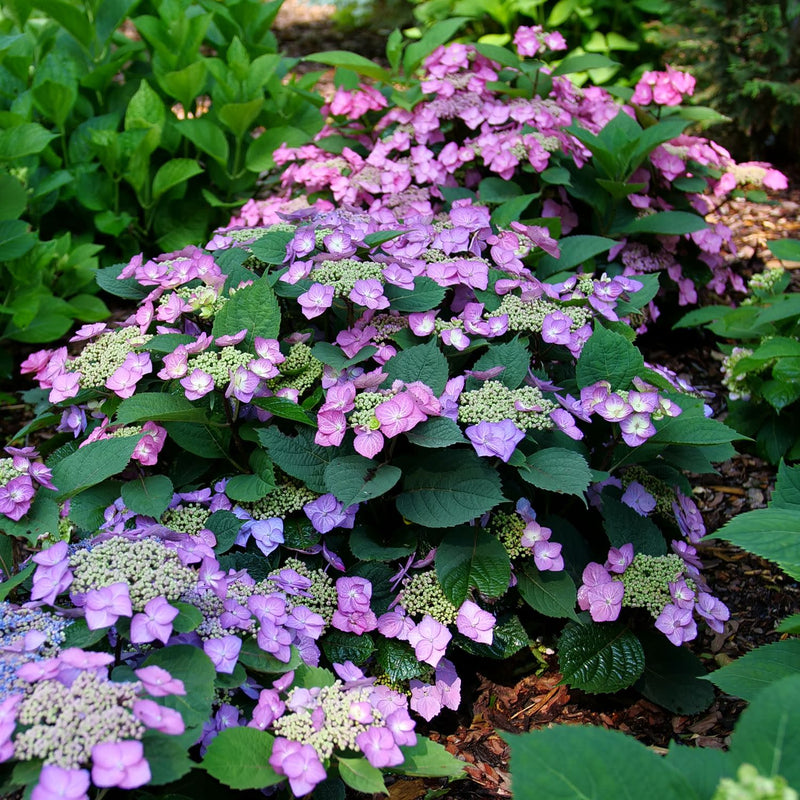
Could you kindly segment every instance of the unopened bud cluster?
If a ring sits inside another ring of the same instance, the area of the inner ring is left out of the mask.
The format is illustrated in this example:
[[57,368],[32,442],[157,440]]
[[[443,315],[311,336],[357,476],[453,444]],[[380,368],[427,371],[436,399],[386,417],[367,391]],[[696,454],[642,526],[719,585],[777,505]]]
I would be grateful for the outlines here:
[[410,615],[422,617],[427,614],[439,622],[445,625],[453,624],[458,616],[458,609],[446,598],[434,570],[427,570],[416,574],[410,578],[404,579],[403,588],[398,597],[398,602]]
[[[623,580],[625,588],[622,605],[628,607],[645,608],[653,617],[657,617],[672,600],[669,589],[669,583],[677,582],[683,575],[685,567],[683,560],[676,554],[653,556],[637,553],[623,575],[616,579]],[[685,577],[686,584],[694,591],[696,587],[693,581]]]
[[520,430],[547,430],[555,427],[548,414],[558,406],[553,402],[544,398],[540,390],[530,385],[511,390],[499,381],[487,380],[479,389],[462,392],[459,398],[458,421],[465,425],[475,425],[481,422],[501,422],[509,418]]

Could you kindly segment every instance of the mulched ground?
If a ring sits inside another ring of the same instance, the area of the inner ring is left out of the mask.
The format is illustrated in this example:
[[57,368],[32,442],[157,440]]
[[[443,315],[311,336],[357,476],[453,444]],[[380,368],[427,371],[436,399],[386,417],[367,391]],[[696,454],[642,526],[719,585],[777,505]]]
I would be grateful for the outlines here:
[[[481,662],[474,664],[474,675],[465,676],[464,702],[459,713],[447,712],[424,730],[465,761],[470,778],[445,787],[441,781],[399,778],[389,787],[392,800],[409,800],[437,796],[460,800],[510,796],[507,746],[496,731],[522,732],[555,722],[596,724],[621,730],[658,750],[676,741],[695,746],[724,748],[744,703],[721,694],[707,711],[694,716],[676,716],[630,692],[611,696],[589,695],[560,685],[554,657],[544,654],[540,668],[532,653],[524,653],[502,665]],[[701,553],[712,588],[731,610],[731,619],[722,635],[706,633],[694,643],[694,651],[713,669],[756,647],[776,640],[775,623],[800,609],[800,587],[767,562],[716,540],[702,547]],[[771,258],[766,246],[768,239],[785,237],[800,238],[800,192],[796,189],[778,194],[771,203],[727,202],[716,213],[734,232],[739,255],[731,261],[746,277],[762,268]],[[343,31],[330,24],[335,7],[286,0],[274,27],[283,50],[296,57],[323,50],[348,49],[380,60],[390,27]],[[695,496],[711,532],[736,514],[765,506],[774,485],[775,469],[751,455],[739,455],[719,468],[719,475],[697,476]],[[714,340],[694,337],[669,336],[665,341],[645,341],[647,359],[670,366],[694,384],[722,394],[719,367],[721,356],[708,345]],[[6,439],[23,424],[25,408],[8,402],[17,382],[0,382],[0,409],[0,437]],[[793,186],[800,186],[800,169],[788,169]],[[800,269],[794,269],[794,283],[800,283]]]

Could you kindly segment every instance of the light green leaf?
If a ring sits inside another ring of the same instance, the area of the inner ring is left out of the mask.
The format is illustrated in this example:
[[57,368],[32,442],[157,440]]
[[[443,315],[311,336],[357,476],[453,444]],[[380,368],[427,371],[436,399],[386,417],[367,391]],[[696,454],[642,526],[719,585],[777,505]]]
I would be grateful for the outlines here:
[[732,738],[729,753],[738,764],[750,763],[762,774],[768,776],[782,775],[790,786],[800,786],[800,760],[796,757],[800,748],[800,718],[796,712],[800,696],[800,676],[790,676],[782,679],[758,693],[751,704],[741,715]]
[[558,618],[578,619],[575,610],[577,599],[577,592],[574,581],[565,571],[555,572],[538,570],[532,561],[528,560],[516,569],[518,581],[518,590],[523,599],[535,610],[547,616]]
[[[515,389],[521,385],[527,374],[531,363],[531,355],[527,346],[527,341],[516,336],[506,343],[489,345],[486,352],[472,366],[471,371],[480,373],[498,366],[504,367],[503,371],[499,373],[495,379],[508,388]],[[477,383],[475,379],[469,378],[468,388],[477,388]]]
[[192,158],[174,158],[161,166],[153,179],[153,199],[156,200],[175,186],[185,182],[202,172],[203,168]]
[[356,791],[369,794],[381,793],[389,796],[381,771],[377,768],[372,766],[365,757],[351,758],[338,757],[339,775],[345,783]]
[[433,452],[430,458],[403,466],[404,476],[401,495],[397,499],[397,510],[408,520],[426,527],[452,527],[479,517],[504,500],[499,473],[468,450],[455,452]]
[[423,777],[439,777],[451,779],[455,779],[464,775],[464,763],[447,751],[443,745],[432,741],[425,736],[417,735],[416,745],[400,747],[404,757],[403,764],[391,770],[408,776]]
[[435,564],[437,577],[444,593],[455,607],[459,607],[467,597],[470,588],[475,588],[485,596],[498,597],[507,590],[510,576],[510,561],[506,550],[497,538],[478,527],[461,526],[448,532],[437,549]]
[[774,240],[768,242],[768,246],[774,257],[784,261],[791,261],[795,262],[800,261],[800,240],[784,239]]
[[36,154],[44,150],[53,139],[57,138],[57,134],[49,131],[37,123],[25,123],[0,131],[0,160],[15,161],[26,156]]
[[54,485],[58,487],[57,498],[61,500],[69,498],[88,488],[97,484],[108,478],[121,472],[128,464],[132,454],[141,437],[135,435],[96,441],[86,445],[57,463],[52,469]]
[[231,727],[221,731],[210,743],[201,765],[210,775],[223,784],[237,790],[262,789],[284,781],[284,776],[277,774],[268,763],[275,737],[265,731],[247,727]]
[[663,211],[636,219],[626,224],[619,232],[626,234],[639,234],[682,235],[699,231],[709,227],[702,216],[694,213],[682,211]]
[[273,396],[269,397],[254,397],[251,403],[271,413],[275,416],[308,425],[316,429],[317,425],[316,419],[299,405],[286,398],[278,396]]
[[742,698],[751,702],[758,692],[787,676],[800,675],[800,639],[786,639],[758,647],[708,675],[707,679],[727,694]]
[[734,440],[748,438],[741,435],[718,420],[704,416],[701,404],[683,410],[681,414],[675,417],[666,417],[655,422],[657,433],[649,439],[648,443],[656,444],[697,445],[717,445],[726,444]]
[[290,126],[282,126],[267,129],[256,138],[251,141],[246,152],[245,165],[249,171],[258,173],[275,168],[274,153],[280,146],[285,144],[289,147],[297,147],[308,142],[311,137],[307,132],[299,128]]
[[572,54],[563,59],[557,67],[553,70],[552,75],[556,76],[579,72],[584,72],[591,69],[599,69],[619,66],[619,62],[598,53],[586,53],[582,54]]
[[276,488],[274,484],[271,484],[263,480],[258,475],[236,475],[229,480],[226,486],[225,491],[230,499],[241,502],[256,502],[271,493]]
[[370,500],[386,493],[399,481],[402,474],[398,467],[385,464],[378,464],[370,459],[356,454],[333,459],[325,468],[324,479],[326,487],[345,507]]
[[525,464],[519,468],[520,476],[529,483],[537,487],[551,492],[571,494],[582,498],[592,479],[591,472],[585,458],[577,452],[556,447],[537,451],[528,457]]
[[247,328],[247,334],[244,341],[247,347],[252,348],[255,337],[277,338],[280,327],[280,310],[276,296],[269,283],[268,276],[264,276],[245,288],[238,290],[215,316],[212,332],[214,337],[234,334]]
[[642,673],[645,665],[644,651],[638,639],[625,627],[618,623],[592,623],[583,624],[568,623],[558,640],[558,653],[559,667],[565,682],[574,687],[592,693],[612,693],[632,685]]
[[690,779],[671,767],[663,758],[622,732],[591,726],[557,725],[519,736],[501,734],[511,747],[512,788],[515,797],[524,798],[529,787],[535,787],[536,796],[574,800],[641,800],[646,775],[646,796],[663,800],[700,800],[691,788]]
[[197,119],[186,119],[178,121],[176,126],[179,132],[195,145],[198,149],[211,156],[214,160],[223,165],[227,164],[229,153],[229,148],[227,140],[219,127],[207,119],[201,118]]
[[263,97],[257,97],[249,101],[227,103],[217,108],[217,115],[220,120],[233,134],[238,139],[242,139],[253,125],[264,105],[265,101]]
[[172,500],[174,488],[169,478],[163,475],[154,475],[147,477],[142,477],[124,484],[121,490],[121,496],[127,508],[137,514],[158,518],[167,508]]
[[385,69],[365,57],[349,51],[337,50],[322,52],[316,52],[304,57],[302,60],[324,64],[335,67],[342,67],[367,77],[381,81],[390,81],[390,75]]

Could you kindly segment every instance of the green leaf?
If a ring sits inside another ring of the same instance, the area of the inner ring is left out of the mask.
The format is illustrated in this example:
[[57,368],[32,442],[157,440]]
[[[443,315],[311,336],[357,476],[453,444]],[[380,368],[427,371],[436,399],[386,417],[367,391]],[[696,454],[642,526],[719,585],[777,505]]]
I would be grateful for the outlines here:
[[204,618],[202,612],[192,604],[176,601],[170,602],[174,608],[178,609],[179,613],[173,621],[173,627],[176,632],[181,633],[186,633],[196,630],[203,622]]
[[778,240],[772,240],[768,242],[768,247],[775,258],[786,261],[800,261],[800,240],[782,239]]
[[446,417],[432,417],[416,426],[405,434],[411,443],[421,447],[430,448],[445,448],[455,444],[467,442],[456,422]]
[[185,775],[196,765],[189,756],[186,745],[174,736],[161,733],[154,730],[147,730],[141,740],[144,747],[144,755],[150,768],[151,776],[148,785],[159,786],[171,783],[178,780]]
[[117,409],[115,417],[115,424],[124,425],[150,420],[154,421],[201,422],[205,421],[205,413],[202,408],[194,405],[182,395],[175,395],[162,393],[142,392],[123,400]]
[[314,427],[316,430],[317,424],[314,417],[297,404],[286,398],[277,396],[270,397],[257,397],[252,399],[252,404],[272,413],[274,416],[290,420]]
[[558,258],[545,254],[540,259],[536,275],[542,279],[560,271],[568,271],[599,254],[607,252],[616,244],[616,240],[604,237],[587,235],[577,235],[559,239],[560,256]]
[[343,781],[354,790],[368,794],[380,793],[389,795],[381,771],[377,768],[372,766],[365,757],[345,758],[340,756],[337,760],[339,768],[339,774]]
[[0,582],[0,602],[6,600],[14,588],[20,585],[31,576],[36,566],[32,563],[26,567],[15,575]]
[[436,340],[432,339],[427,343],[414,346],[399,352],[386,363],[384,370],[388,375],[386,383],[390,384],[395,380],[401,380],[407,383],[419,381],[427,385],[435,395],[439,395],[444,391],[448,378],[448,363],[446,357],[438,348]]
[[519,736],[500,734],[511,746],[512,788],[515,797],[524,798],[527,787],[535,787],[536,795],[545,798],[579,798],[583,800],[641,800],[645,784],[647,796],[661,800],[699,800],[691,789],[690,779],[671,767],[665,759],[622,732],[592,726],[556,725]]
[[295,676],[292,684],[304,688],[309,688],[332,686],[336,681],[336,675],[328,669],[301,664],[294,672]]
[[458,30],[468,21],[468,17],[452,17],[437,22],[424,34],[420,40],[409,45],[403,56],[403,68],[407,77],[411,77],[413,73],[426,57],[432,53],[436,48],[450,41]]
[[57,138],[57,134],[49,131],[37,123],[24,123],[0,131],[0,160],[15,161],[26,156],[37,154],[46,148],[53,139]]
[[251,637],[243,642],[238,660],[246,668],[260,673],[280,675],[297,668],[302,662],[298,650],[292,645],[289,663],[280,661],[271,654],[261,650],[258,646],[255,637]]
[[[178,100],[186,112],[191,112],[192,101],[202,92],[206,82],[207,67],[205,61],[198,59],[180,70],[156,73],[159,84],[170,96]],[[183,120],[187,121],[203,121],[201,120]]]
[[203,172],[203,168],[193,159],[178,158],[170,160],[161,166],[153,179],[152,192],[153,199],[157,199],[174,187],[187,181],[191,178]]
[[666,708],[676,714],[688,715],[698,713],[709,707],[714,699],[714,691],[707,681],[700,679],[706,676],[706,671],[701,661],[688,649],[675,646],[659,632],[649,630],[639,637],[645,652],[645,669],[634,687],[649,700]]
[[331,663],[343,663],[349,660],[358,665],[363,664],[375,650],[375,642],[369,634],[362,634],[348,633],[336,630],[332,630],[321,639],[320,645],[325,655]]
[[574,687],[592,693],[613,693],[632,685],[642,673],[645,665],[644,651],[640,642],[626,627],[617,623],[595,623],[583,624],[567,623],[558,641],[558,651],[559,667],[565,682]]
[[356,454],[336,458],[325,467],[324,478],[326,487],[345,507],[370,500],[386,493],[399,481],[402,474],[398,467],[386,464],[377,464],[372,460]]
[[[504,368],[495,379],[510,389],[516,389],[521,385],[527,374],[531,363],[531,355],[527,346],[527,342],[516,336],[510,341],[505,343],[489,345],[486,352],[479,358],[471,368],[472,373],[486,371],[498,366],[503,366]],[[467,388],[476,388],[471,385],[477,382],[470,377]]]
[[91,442],[57,463],[52,469],[54,485],[58,487],[57,498],[61,500],[69,498],[88,488],[100,483],[104,480],[122,471],[128,464],[135,448],[141,436],[126,436]]
[[790,786],[800,786],[800,761],[796,756],[800,743],[800,722],[796,710],[800,696],[800,676],[790,676],[782,679],[759,693],[748,708],[741,714],[731,741],[729,753],[738,764],[750,763],[762,774],[768,776],[782,775]]
[[220,555],[228,551],[234,544],[237,536],[242,526],[243,522],[231,512],[226,510],[221,510],[211,513],[204,526],[215,534],[218,543],[214,549],[216,554]]
[[274,153],[280,146],[285,144],[290,147],[298,147],[308,142],[311,138],[308,132],[294,126],[281,126],[267,129],[256,138],[251,141],[248,147],[245,159],[246,168],[252,172],[262,172],[275,168]]
[[452,527],[479,517],[504,500],[499,473],[469,451],[436,452],[422,462],[415,460],[416,468],[410,464],[404,467],[403,492],[397,499],[397,510],[408,520],[426,527]]
[[210,743],[201,766],[219,782],[235,790],[260,789],[277,784],[285,780],[284,776],[277,774],[268,763],[275,737],[265,731],[247,727],[231,727],[220,731]]
[[94,30],[89,18],[81,8],[65,0],[36,0],[35,7],[42,11],[54,20],[62,27],[79,43],[88,51],[90,45],[94,39]]
[[682,211],[663,211],[632,220],[625,225],[619,232],[626,234],[634,234],[684,235],[706,229],[708,225],[700,215],[694,213]]
[[363,239],[364,244],[372,248],[378,247],[379,245],[397,238],[405,234],[405,231],[401,230],[382,230],[366,234]]
[[681,414],[675,417],[666,417],[655,422],[657,433],[648,440],[648,444],[699,445],[715,445],[726,444],[734,440],[746,438],[716,419],[704,416],[702,405],[696,405],[683,410]]
[[341,454],[341,448],[319,446],[314,443],[314,433],[306,429],[301,430],[295,437],[288,437],[274,427],[258,429],[257,433],[260,443],[268,449],[270,457],[279,468],[292,477],[302,481],[312,491],[325,494],[328,490],[325,483],[325,471],[329,463]]
[[177,122],[177,128],[179,132],[203,152],[211,156],[214,160],[223,165],[227,164],[229,153],[228,142],[219,127],[209,120],[202,118],[198,119],[185,119]]
[[577,591],[574,582],[567,572],[540,571],[530,559],[517,567],[516,572],[518,580],[518,590],[523,599],[535,610],[544,615],[557,618],[568,618],[577,621],[575,609],[577,601]]
[[138,283],[135,278],[130,278],[119,280],[117,278],[127,264],[117,264],[109,267],[98,269],[95,274],[95,281],[101,289],[113,295],[126,299],[139,300],[146,296],[148,289]]
[[2,521],[2,533],[7,535],[25,539],[32,545],[36,544],[39,538],[58,530],[59,518],[59,506],[55,501],[51,492],[46,492],[39,490],[36,495],[30,509],[20,520],[16,521],[4,517]]
[[432,741],[425,736],[417,735],[416,745],[400,747],[404,757],[403,765],[390,769],[405,775],[419,777],[437,777],[455,779],[464,776],[464,763],[448,752],[443,745]]
[[87,531],[93,531],[99,528],[104,522],[104,510],[120,497],[121,483],[116,481],[107,481],[90,488],[73,497],[70,502],[69,520],[80,528]]
[[163,475],[155,475],[147,477],[142,477],[124,484],[121,489],[121,496],[127,508],[137,514],[158,518],[167,508],[172,500],[174,490],[172,483],[169,478]]
[[519,468],[520,476],[529,483],[541,489],[558,493],[572,494],[582,498],[592,479],[591,472],[585,458],[576,452],[562,448],[554,447],[537,451],[527,458],[525,465]]
[[584,72],[591,69],[599,69],[619,66],[619,62],[598,53],[586,53],[582,54],[571,54],[564,58],[557,67],[553,70],[552,75],[556,76],[579,72]]
[[618,548],[627,543],[633,543],[634,551],[654,556],[660,556],[666,554],[666,544],[662,533],[652,520],[639,514],[626,504],[612,496],[609,492],[605,491],[603,495],[603,526],[610,543],[614,547]]
[[242,139],[248,132],[263,108],[265,100],[260,96],[246,102],[235,102],[227,103],[218,107],[216,112],[219,119],[233,134],[238,139]]
[[800,639],[786,639],[758,647],[708,675],[707,679],[727,694],[742,698],[752,702],[758,692],[785,677],[793,675],[800,675]]
[[341,50],[334,50],[323,52],[315,52],[301,59],[305,61],[310,61],[336,67],[342,67],[375,80],[390,82],[391,76],[386,70],[367,58],[352,52]]
[[88,626],[85,620],[80,618],[71,622],[65,630],[65,637],[62,646],[65,649],[71,647],[75,647],[87,649],[105,638],[108,632],[108,628],[89,630]]
[[420,676],[424,668],[417,657],[414,651],[408,643],[380,636],[376,643],[376,659],[378,664],[392,681],[401,682]]
[[467,597],[470,588],[475,588],[484,595],[494,597],[502,595],[508,588],[510,576],[510,562],[508,554],[499,540],[479,527],[460,526],[448,532],[438,547],[435,560],[436,574],[445,595],[457,609]]
[[234,334],[247,328],[247,334],[244,341],[251,350],[256,336],[268,339],[277,337],[280,329],[280,311],[277,299],[269,283],[268,276],[264,276],[250,285],[237,291],[224,305],[215,317],[212,332],[214,337]]
[[387,561],[407,556],[414,552],[418,545],[418,539],[413,527],[407,526],[391,531],[384,531],[387,537],[382,537],[376,529],[359,526],[353,530],[348,538],[348,543],[351,551],[356,558],[361,561]]
[[25,210],[27,206],[27,194],[24,188],[18,179],[3,172],[0,176],[0,220],[12,220],[18,218]]
[[181,448],[194,455],[208,459],[228,458],[231,438],[231,434],[229,429],[208,424],[164,421],[164,426],[170,438]]
[[156,651],[145,660],[143,667],[155,665],[169,672],[172,677],[183,681],[186,691],[186,695],[170,695],[159,699],[159,703],[180,712],[187,729],[198,726],[208,719],[211,712],[211,704],[214,694],[214,682],[216,671],[212,662],[201,649],[188,645],[173,645]]
[[523,194],[505,201],[494,210],[491,215],[491,220],[497,227],[505,227],[509,226],[511,222],[517,220],[521,217],[532,201],[536,199],[540,196],[541,192]]
[[487,177],[481,181],[478,187],[478,192],[481,202],[498,204],[519,196],[523,194],[522,190],[516,183],[496,177]]
[[781,621],[776,627],[776,631],[783,633],[800,634],[800,614],[793,614]]
[[644,367],[643,357],[639,350],[623,336],[597,324],[593,333],[584,346],[576,367],[576,376],[578,387],[582,389],[602,380],[610,381],[612,391],[628,388],[633,378],[640,374]]
[[225,491],[228,497],[233,500],[241,502],[256,502],[271,493],[276,488],[274,484],[271,484],[263,480],[258,475],[236,475],[229,480],[226,486]]
[[431,279],[424,276],[417,276],[414,280],[414,288],[408,289],[390,284],[384,285],[384,294],[390,302],[391,309],[405,313],[426,311],[439,307],[444,297],[445,289]]

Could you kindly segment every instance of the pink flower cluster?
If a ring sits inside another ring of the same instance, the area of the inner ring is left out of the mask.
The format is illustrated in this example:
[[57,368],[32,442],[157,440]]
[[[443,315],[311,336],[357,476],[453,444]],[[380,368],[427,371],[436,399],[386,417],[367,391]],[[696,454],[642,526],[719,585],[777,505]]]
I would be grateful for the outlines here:
[[29,446],[20,448],[8,446],[3,450],[12,458],[8,459],[0,459],[0,513],[17,522],[29,511],[34,501],[37,484],[51,490],[57,489],[52,483],[52,473],[40,460],[36,450]]
[[691,96],[694,92],[696,82],[694,76],[666,65],[666,71],[646,71],[635,87],[631,102],[642,105],[654,104],[666,106],[676,106],[681,104],[684,96]]

